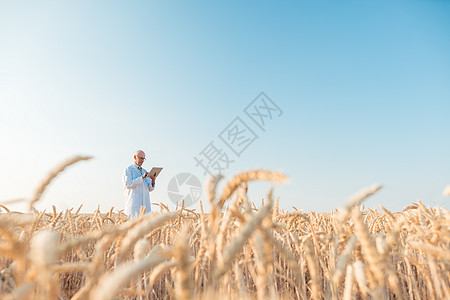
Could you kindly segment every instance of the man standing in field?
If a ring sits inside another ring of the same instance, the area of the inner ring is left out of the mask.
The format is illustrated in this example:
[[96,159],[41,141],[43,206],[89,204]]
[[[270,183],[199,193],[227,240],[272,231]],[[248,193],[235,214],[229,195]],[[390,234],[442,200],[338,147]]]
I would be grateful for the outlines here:
[[134,154],[134,163],[127,167],[123,172],[122,181],[124,186],[125,206],[125,213],[133,218],[140,214],[141,208],[142,206],[147,214],[151,212],[150,196],[149,192],[153,191],[155,187],[155,176],[148,176],[148,172],[141,167],[145,159],[145,153],[141,150],[137,150]]

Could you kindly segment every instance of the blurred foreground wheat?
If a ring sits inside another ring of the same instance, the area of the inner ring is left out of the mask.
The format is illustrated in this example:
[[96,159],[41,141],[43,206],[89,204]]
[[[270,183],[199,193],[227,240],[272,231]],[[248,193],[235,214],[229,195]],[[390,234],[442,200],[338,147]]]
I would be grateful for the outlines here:
[[220,197],[216,199],[216,188],[220,178],[213,178],[208,188],[211,213],[197,212],[182,207],[171,213],[165,204],[158,204],[162,211],[131,220],[121,212],[110,211],[102,213],[98,210],[91,214],[83,214],[72,209],[61,212],[56,211],[27,214],[8,212],[0,213],[0,296],[4,299],[190,299],[198,298],[258,299],[450,299],[450,212],[443,208],[427,208],[420,202],[410,205],[401,212],[391,212],[381,207],[381,211],[361,209],[360,203],[382,187],[375,185],[355,194],[343,208],[330,213],[305,213],[300,210],[288,212],[278,210],[278,201],[272,199],[272,191],[259,207],[247,198],[247,181],[260,179],[278,181],[286,180],[283,174],[264,171],[252,171],[240,174],[228,182]]

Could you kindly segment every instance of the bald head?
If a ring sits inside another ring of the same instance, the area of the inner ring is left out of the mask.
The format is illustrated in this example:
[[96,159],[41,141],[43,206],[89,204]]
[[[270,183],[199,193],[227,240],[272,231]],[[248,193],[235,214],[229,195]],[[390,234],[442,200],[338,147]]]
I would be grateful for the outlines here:
[[145,153],[141,150],[136,150],[133,155],[134,161],[138,166],[142,166],[143,163],[145,159]]

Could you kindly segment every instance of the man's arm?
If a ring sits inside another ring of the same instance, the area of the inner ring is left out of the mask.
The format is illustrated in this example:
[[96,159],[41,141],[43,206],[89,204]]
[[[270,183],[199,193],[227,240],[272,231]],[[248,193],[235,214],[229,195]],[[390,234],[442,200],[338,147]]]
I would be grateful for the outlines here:
[[142,176],[138,176],[137,178],[132,178],[132,175],[129,169],[126,169],[124,172],[122,179],[123,183],[126,188],[133,188],[137,186],[138,185],[143,183],[143,179]]

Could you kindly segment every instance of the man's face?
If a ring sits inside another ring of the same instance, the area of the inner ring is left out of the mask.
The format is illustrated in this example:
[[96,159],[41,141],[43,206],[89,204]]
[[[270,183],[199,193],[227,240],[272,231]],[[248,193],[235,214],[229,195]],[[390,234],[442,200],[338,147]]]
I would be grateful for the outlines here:
[[135,164],[139,165],[137,166],[142,166],[143,163],[145,159],[145,154],[144,152],[140,152],[136,155],[134,155],[134,160]]

